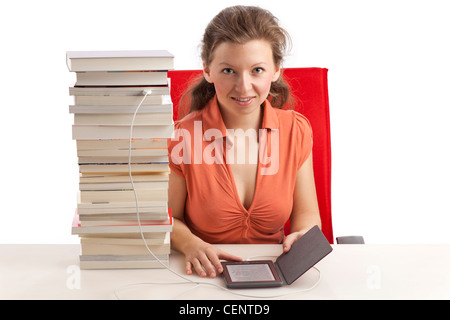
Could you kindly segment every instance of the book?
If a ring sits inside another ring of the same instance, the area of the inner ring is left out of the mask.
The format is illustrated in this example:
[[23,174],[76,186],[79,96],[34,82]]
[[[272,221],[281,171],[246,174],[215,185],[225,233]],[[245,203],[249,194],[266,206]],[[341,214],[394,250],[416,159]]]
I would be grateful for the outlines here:
[[148,95],[144,98],[140,95],[79,95],[73,96],[73,100],[75,105],[106,105],[104,106],[113,105],[121,105],[136,106],[142,102],[142,105],[147,105],[162,104],[171,103],[170,96],[168,95],[155,95]]
[[149,225],[141,224],[141,228],[137,225],[113,226],[93,226],[83,227],[79,224],[78,226],[72,228],[72,235],[80,235],[94,233],[92,234],[109,233],[139,233],[140,228],[145,232],[172,232],[172,226],[160,225]]
[[[72,139],[77,140],[109,139],[129,139],[130,137],[131,126],[129,125],[116,126],[100,125],[72,125]],[[133,126],[132,134],[132,138],[137,139],[167,138],[171,138],[174,131],[174,127],[173,123],[169,125],[159,125],[155,126],[145,125],[137,125]]]
[[[122,157],[116,156],[117,157],[111,156],[90,156],[86,157],[82,156],[78,156],[78,164],[128,164],[129,156],[120,156]],[[136,164],[155,163],[168,163],[168,155],[163,155],[159,156],[136,156],[132,157],[132,162]]]
[[123,240],[134,239],[132,240],[142,241],[142,235],[148,243],[153,244],[163,244],[169,234],[169,240],[170,238],[170,232],[144,232],[142,233],[112,233],[92,234],[88,234],[80,235],[79,238],[82,239],[100,238],[105,242],[117,243]]
[[145,90],[151,90],[151,95],[170,95],[170,89],[169,85],[149,86],[129,86],[123,87],[93,86],[87,87],[81,86],[77,86],[73,85],[69,87],[69,95],[72,96],[130,96],[137,96],[142,98],[142,92]]
[[161,71],[95,71],[91,72],[76,72],[76,86],[131,86],[169,85],[168,84],[167,72]]
[[[134,114],[136,111],[137,106],[122,106],[116,105],[112,106],[92,105],[69,105],[69,113],[76,114],[129,114],[127,113]],[[154,105],[144,105],[139,108],[137,114],[144,113],[172,113],[173,109],[173,103],[166,103],[168,104]]]
[[[126,114],[107,114],[105,113],[101,114],[79,113],[75,113],[74,116],[74,125],[113,125],[111,126],[120,125],[128,125],[132,122],[133,114],[130,113]],[[135,117],[134,122],[135,125],[170,125],[173,120],[173,115],[171,112],[151,113],[140,113],[138,112]]]
[[154,239],[130,238],[86,237],[80,236],[81,251],[82,255],[144,255],[149,254],[145,245],[146,244],[153,253],[157,255],[164,254],[170,254],[170,233],[167,232],[164,239]]
[[[129,174],[127,173],[94,174],[85,174],[81,173],[79,176],[79,180],[80,184],[103,183],[121,183],[130,181]],[[168,172],[152,172],[144,174],[133,174],[133,182],[140,182],[163,181],[169,181],[169,177]]]
[[92,164],[94,163],[99,164],[106,163],[110,164],[115,163],[128,163],[129,159],[130,151],[133,164],[134,163],[164,163],[168,162],[168,149],[144,149],[134,150],[100,150],[96,151],[92,150],[81,150],[77,151],[78,159],[78,164]]
[[174,67],[174,56],[169,52],[165,50],[126,50],[122,51],[70,51],[66,53],[66,61],[69,71],[75,72],[88,71],[115,71],[138,70],[172,70]]
[[148,245],[165,245],[170,244],[170,232],[149,232],[141,234],[139,233],[135,233],[111,234],[105,234],[83,235],[80,236],[80,242],[87,244],[93,244],[116,245],[143,245],[143,241],[142,237],[144,237],[145,241]]
[[[79,164],[79,171],[84,174],[87,173],[93,173],[97,174],[102,173],[128,173],[129,171],[128,164]],[[147,173],[160,172],[169,172],[169,163],[149,163],[147,164],[131,164],[131,172],[134,174],[140,172],[144,173],[149,172]]]
[[[89,149],[87,150],[77,149],[77,156],[80,157],[128,157],[130,152],[129,148],[124,148],[122,149]],[[131,148],[131,156],[134,160],[137,157],[148,157],[148,158],[160,156],[168,156],[168,148],[155,148],[135,149]]]
[[[135,200],[134,191],[129,189],[127,190],[105,190],[107,191],[97,190],[92,191],[90,190],[84,191],[80,191],[80,201],[83,203],[97,203],[120,202],[131,202]],[[168,201],[168,194],[167,189],[154,189],[150,190],[144,189],[145,190],[138,189],[140,190],[135,190],[138,198],[141,201]]]
[[[117,190],[132,189],[131,182],[120,182],[118,183],[99,183],[95,184],[93,183],[79,184],[79,191],[93,191],[97,190],[98,191]],[[133,178],[133,183],[136,190],[145,190],[164,189],[168,189],[168,181],[163,181],[141,182],[136,182]]]
[[[136,220],[137,214],[137,208],[132,208],[133,212],[131,213],[110,213],[110,212],[103,214],[82,214],[79,212],[80,221],[109,221],[114,222],[120,220]],[[168,215],[167,211],[155,212],[142,212],[144,208],[139,207],[139,216],[141,221],[146,220],[168,220]]]
[[[76,140],[77,150],[109,150],[113,149],[128,150],[130,141],[127,139],[109,139],[105,140]],[[156,138],[154,139],[133,139],[131,142],[131,149],[143,149],[164,148],[168,148],[167,139]]]
[[169,211],[169,219],[163,221],[165,222],[157,223],[141,224],[141,228],[138,224],[114,225],[104,225],[86,226],[82,226],[80,220],[77,210],[76,209],[72,223],[72,234],[75,235],[93,234],[97,234],[132,233],[140,233],[140,231],[145,232],[172,232],[173,221],[170,209]]
[[155,220],[139,218],[125,220],[121,219],[113,220],[108,219],[102,220],[94,220],[90,219],[84,220],[82,216],[79,217],[80,222],[79,227],[93,227],[116,226],[134,226],[139,225],[140,220],[141,226],[154,225],[158,225],[167,224],[169,220]]
[[[109,216],[112,220],[114,216],[121,217],[126,217],[130,216],[135,217],[137,211],[135,202],[115,202],[93,203],[84,203],[78,200],[77,207],[78,214],[86,219],[87,216]],[[167,202],[163,201],[139,201],[139,211],[142,216],[151,219],[167,219],[168,213]]]

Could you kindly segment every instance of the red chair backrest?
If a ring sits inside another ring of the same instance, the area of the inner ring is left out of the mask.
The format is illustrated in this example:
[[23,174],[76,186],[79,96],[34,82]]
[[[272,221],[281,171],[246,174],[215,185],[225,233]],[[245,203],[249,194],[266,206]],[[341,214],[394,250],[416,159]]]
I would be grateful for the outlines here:
[[[284,68],[283,73],[285,81],[291,86],[291,94],[296,98],[297,102],[295,110],[307,117],[311,124],[313,131],[313,158],[316,189],[322,223],[322,231],[330,243],[333,243],[333,235],[331,211],[331,152],[329,107],[327,74],[328,70],[324,68]],[[171,96],[174,107],[174,120],[179,119],[186,112],[178,110],[180,99],[192,82],[202,74],[202,70],[177,70],[168,72],[171,80]],[[287,235],[289,232],[289,222],[285,228]]]

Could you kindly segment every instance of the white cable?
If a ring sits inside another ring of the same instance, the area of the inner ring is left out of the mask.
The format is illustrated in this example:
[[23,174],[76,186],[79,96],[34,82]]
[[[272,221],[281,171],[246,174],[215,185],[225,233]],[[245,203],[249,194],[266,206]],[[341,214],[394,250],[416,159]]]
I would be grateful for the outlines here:
[[[289,295],[302,292],[308,291],[316,287],[320,281],[321,277],[320,270],[315,267],[313,267],[318,273],[318,278],[314,284],[309,288],[297,290],[288,293],[266,296],[262,296],[239,293],[228,289],[228,288],[216,284],[203,281],[194,281],[184,276],[173,270],[162,262],[151,250],[148,246],[142,230],[139,208],[139,203],[132,175],[131,164],[132,136],[135,118],[141,106],[149,94],[151,94],[151,90],[143,90],[144,96],[134,112],[130,128],[129,144],[128,163],[128,170],[131,186],[134,194],[137,220],[140,234],[146,249],[163,267],[182,279],[186,282],[140,282],[123,285],[115,288],[114,293],[117,299],[120,301],[119,290],[127,287],[145,285],[172,285],[191,284],[195,284],[195,286],[187,290],[182,292],[174,297],[178,297],[185,294],[201,285],[209,285],[226,291],[234,295],[245,297],[264,299],[265,298],[275,298]],[[248,260],[258,256],[254,256],[246,259]]]
[[116,287],[114,292],[117,299],[120,300],[119,292],[118,291],[125,288],[133,286],[150,285],[174,285],[191,284],[195,284],[195,286],[180,293],[171,299],[181,296],[194,289],[201,285],[207,285],[215,287],[221,289],[230,293],[237,296],[245,297],[249,298],[266,299],[270,299],[284,297],[290,295],[299,293],[309,291],[316,287],[319,283],[321,279],[321,273],[319,269],[315,267],[313,267],[318,273],[318,278],[312,286],[304,289],[294,290],[287,292],[279,294],[269,295],[262,295],[246,294],[231,290],[223,286],[216,284],[208,282],[202,281],[193,281],[182,276],[177,273],[166,266],[165,266],[168,270],[180,276],[187,281],[183,282],[140,282],[128,284],[122,286]]
[[130,127],[129,145],[128,160],[128,170],[131,186],[134,194],[136,211],[137,218],[139,230],[142,239],[147,250],[160,264],[173,273],[187,281],[192,281],[187,278],[177,273],[168,267],[152,252],[148,246],[143,233],[141,224],[139,207],[139,203],[132,175],[131,164],[131,158],[133,130],[136,115],[148,95],[151,94],[151,90],[144,90],[143,92],[144,96],[139,104],[136,109],[133,115]]

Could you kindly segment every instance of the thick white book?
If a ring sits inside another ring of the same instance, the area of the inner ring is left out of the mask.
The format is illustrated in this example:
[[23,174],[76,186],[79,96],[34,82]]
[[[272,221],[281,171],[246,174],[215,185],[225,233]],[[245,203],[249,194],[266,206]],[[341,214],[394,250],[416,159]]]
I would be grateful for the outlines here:
[[77,80],[76,83],[77,86],[141,86],[164,85],[168,85],[167,72],[161,71],[93,71],[91,72],[77,72],[76,75]]
[[[76,114],[134,114],[138,106],[119,106],[115,105],[113,106],[91,105],[69,105],[69,113]],[[168,104],[154,105],[142,105],[138,110],[137,114],[146,113],[173,113],[173,103]]]
[[[126,126],[86,125],[72,125],[72,136],[73,140],[82,140],[105,139],[130,139],[130,130],[131,126]],[[174,124],[169,125],[137,125],[133,126],[132,134],[132,138],[137,139],[166,138],[171,138],[174,131]]]
[[108,87],[104,86],[90,87],[82,87],[70,86],[69,89],[69,95],[72,96],[129,96],[137,96],[142,98],[142,92],[145,90],[151,90],[151,95],[170,95],[170,86],[146,86],[138,87],[140,86],[132,87]]
[[174,56],[166,50],[124,50],[122,51],[68,51],[66,54],[66,60],[69,71],[75,72],[88,71],[111,71],[144,70],[170,70],[174,69]]
[[127,233],[139,233],[141,229],[143,233],[144,232],[172,232],[173,222],[172,216],[170,212],[169,216],[169,220],[163,224],[141,224],[140,228],[138,224],[132,225],[124,225],[120,226],[116,225],[110,226],[106,225],[102,226],[96,226],[82,227],[80,222],[78,213],[75,212],[72,225],[72,234],[75,235],[96,234]]
[[[128,164],[79,164],[79,171],[83,174],[122,173],[128,173]],[[134,164],[136,163],[131,164],[131,169],[132,173],[147,173],[166,172],[170,171],[168,162],[166,163],[160,163]]]

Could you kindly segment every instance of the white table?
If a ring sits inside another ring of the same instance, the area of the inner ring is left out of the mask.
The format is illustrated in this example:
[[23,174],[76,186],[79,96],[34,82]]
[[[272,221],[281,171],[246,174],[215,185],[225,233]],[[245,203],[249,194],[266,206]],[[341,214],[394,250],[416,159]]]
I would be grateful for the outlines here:
[[[297,292],[313,286],[318,278],[318,271],[311,269],[290,286],[280,288],[239,290],[234,292],[254,296],[254,298],[239,296],[213,286],[189,284],[169,285],[131,285],[118,290],[121,299],[187,299],[191,300],[213,299],[224,300],[247,299],[263,299],[268,296],[279,296],[274,299],[450,299],[450,245],[369,245],[333,245],[333,252],[316,265],[321,275],[320,282],[313,289],[303,292]],[[116,299],[115,289],[128,284],[148,282],[177,282],[184,281],[166,269],[122,270],[79,270],[78,264],[80,245],[0,245],[0,299]],[[277,245],[220,245],[221,249],[245,258],[258,255],[275,256],[281,254],[281,247]],[[184,258],[175,251],[170,257],[170,268],[184,275]],[[197,276],[188,276],[194,281],[203,281],[224,287],[223,280],[219,277],[215,279],[203,279]]]

